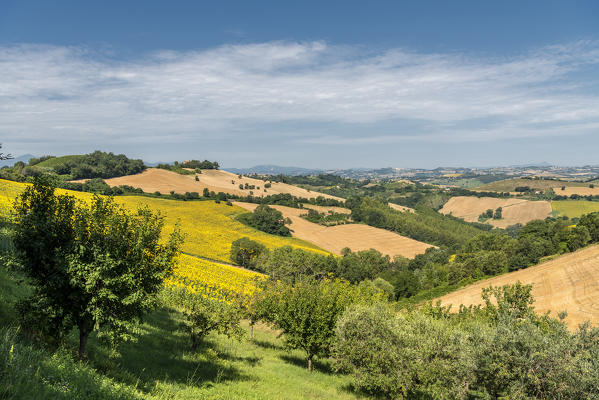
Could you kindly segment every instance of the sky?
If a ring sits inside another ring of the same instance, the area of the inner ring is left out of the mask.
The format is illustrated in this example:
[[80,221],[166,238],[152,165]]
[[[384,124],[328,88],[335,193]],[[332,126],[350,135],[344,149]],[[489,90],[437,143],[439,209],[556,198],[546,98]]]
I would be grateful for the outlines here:
[[3,0],[0,4],[0,142],[10,154],[56,155],[86,153],[97,149],[121,153],[150,162],[195,159],[217,160],[224,168],[270,164],[329,169],[360,167],[435,168],[441,166],[495,166],[547,162],[559,165],[599,165],[599,1],[369,1],[216,1],[55,1]]

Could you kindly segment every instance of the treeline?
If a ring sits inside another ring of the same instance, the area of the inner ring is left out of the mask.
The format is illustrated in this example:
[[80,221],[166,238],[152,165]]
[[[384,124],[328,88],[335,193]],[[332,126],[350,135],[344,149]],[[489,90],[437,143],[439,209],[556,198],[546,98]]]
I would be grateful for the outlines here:
[[424,254],[418,255],[413,260],[395,259],[394,269],[380,275],[394,285],[397,298],[407,298],[428,293],[433,297],[438,294],[435,290],[463,285],[478,279],[528,267],[539,263],[543,257],[575,251],[589,244],[599,243],[599,212],[582,216],[575,225],[570,221],[559,219],[536,220],[509,232],[511,235],[487,232],[479,234],[468,241],[458,250],[429,248]]
[[74,179],[101,178],[105,179],[110,178],[135,174],[142,172],[145,168],[142,160],[130,159],[123,154],[116,155],[112,153],[107,153],[100,151],[97,151],[72,159],[67,160],[63,163],[58,164],[53,167],[54,172],[60,175],[69,175]]
[[482,224],[467,223],[457,218],[440,214],[431,209],[424,207],[418,208],[416,213],[402,213],[394,211],[386,204],[381,201],[371,198],[354,197],[346,200],[346,206],[351,209],[351,218],[357,222],[363,222],[372,226],[389,230],[414,239],[439,246],[450,248],[458,248],[470,239],[485,230],[493,228]]
[[322,212],[312,209],[307,209],[307,213],[299,216],[311,222],[326,226],[331,226],[343,224],[350,222],[350,215],[345,213],[338,213],[331,210],[327,213]]
[[[156,164],[156,168],[168,170],[181,174],[186,175],[191,175],[197,173],[201,173],[201,169],[219,169],[219,163],[215,161],[210,161],[206,160],[202,161],[196,160],[188,160],[180,163],[175,160],[173,164],[161,163],[157,165]],[[194,171],[190,171],[190,169]]]

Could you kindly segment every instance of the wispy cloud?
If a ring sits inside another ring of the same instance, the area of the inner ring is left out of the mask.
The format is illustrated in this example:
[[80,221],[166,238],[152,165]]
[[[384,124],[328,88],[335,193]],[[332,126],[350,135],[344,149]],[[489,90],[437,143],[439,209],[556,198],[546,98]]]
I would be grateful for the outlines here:
[[[599,122],[599,43],[590,40],[532,50],[529,54],[510,57],[485,57],[466,54],[424,54],[395,49],[372,53],[360,47],[336,46],[321,42],[300,43],[274,42],[245,45],[229,45],[207,50],[182,52],[162,51],[134,60],[122,61],[87,48],[28,45],[0,46],[0,137],[3,142],[49,144],[69,141],[88,142],[184,142],[220,135],[231,138],[260,131],[265,142],[274,140],[328,145],[377,144],[435,140],[469,141],[494,140],[511,137],[585,134],[597,129]],[[280,136],[276,124],[288,122],[326,124],[326,132],[299,130]],[[343,127],[349,124],[368,127],[385,126],[384,133],[359,132],[345,133]],[[413,121],[421,128],[415,131],[393,121]]]

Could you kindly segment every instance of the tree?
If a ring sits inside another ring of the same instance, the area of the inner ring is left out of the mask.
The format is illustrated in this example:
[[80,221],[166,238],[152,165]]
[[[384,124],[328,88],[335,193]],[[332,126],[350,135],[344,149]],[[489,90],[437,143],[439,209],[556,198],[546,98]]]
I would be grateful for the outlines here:
[[502,207],[498,207],[495,211],[493,215],[493,219],[502,219]]
[[57,335],[65,333],[73,326],[77,326],[79,333],[79,356],[84,359],[87,340],[90,333],[96,329],[103,338],[115,342],[128,337],[127,333],[129,326],[153,306],[157,292],[162,286],[163,280],[171,274],[182,239],[178,228],[165,241],[161,240],[163,217],[155,215],[146,208],[131,214],[116,204],[113,199],[94,196],[90,203],[79,203],[71,196],[56,194],[45,178],[37,178],[33,186],[27,188],[15,203],[16,221],[14,244],[25,274],[30,280],[34,288],[34,295],[22,304],[21,310],[38,310],[42,307],[48,318],[39,324],[51,323]]
[[258,258],[267,250],[265,246],[258,242],[252,240],[247,237],[243,237],[232,242],[230,253],[231,260],[241,266],[251,269],[255,269]]
[[186,332],[190,335],[191,343],[191,350],[196,351],[198,347],[206,336],[211,332],[215,332],[238,339],[242,338],[243,330],[240,325],[241,315],[241,310],[234,305],[201,296],[190,292],[184,288],[164,288],[162,295],[167,304],[182,311],[184,318],[184,327]]
[[285,226],[285,220],[283,217],[281,212],[264,204],[260,204],[252,213],[243,214],[239,216],[239,220],[245,224],[264,232],[281,236],[291,236],[290,229]]
[[[5,160],[12,159],[12,158],[11,154],[5,154],[0,152],[0,160]],[[2,148],[2,144],[0,144],[0,149]]]
[[274,283],[268,288],[263,300],[271,311],[266,318],[278,329],[282,331],[285,337],[285,343],[288,348],[304,350],[306,354],[308,370],[313,371],[313,360],[315,356],[328,356],[334,340],[334,329],[338,318],[349,305],[356,303],[365,303],[369,304],[380,300],[385,296],[383,292],[368,285],[358,286],[351,285],[345,280],[325,280],[318,281],[308,280],[298,282],[294,286],[284,283]]

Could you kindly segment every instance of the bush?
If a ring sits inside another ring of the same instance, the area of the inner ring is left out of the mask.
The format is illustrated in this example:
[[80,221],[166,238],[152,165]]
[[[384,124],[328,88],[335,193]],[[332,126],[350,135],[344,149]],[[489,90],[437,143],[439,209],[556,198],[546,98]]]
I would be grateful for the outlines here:
[[263,245],[246,237],[243,237],[233,242],[231,246],[230,257],[233,262],[248,269],[256,269],[256,262],[261,255],[267,251],[266,247]]
[[291,236],[291,232],[285,225],[285,220],[283,217],[281,212],[266,205],[260,205],[251,213],[241,214],[238,218],[240,221],[247,225],[264,232],[281,236]]

